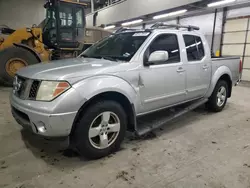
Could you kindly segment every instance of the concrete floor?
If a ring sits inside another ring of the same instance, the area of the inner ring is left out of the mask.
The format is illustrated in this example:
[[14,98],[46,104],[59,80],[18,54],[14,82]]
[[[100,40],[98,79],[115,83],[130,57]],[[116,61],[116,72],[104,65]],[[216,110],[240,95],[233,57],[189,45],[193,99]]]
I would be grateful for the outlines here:
[[159,188],[163,187],[172,188],[196,188],[201,188],[205,187],[216,188],[250,188],[250,92],[250,87],[236,87],[233,91],[233,95],[224,111],[216,114],[207,112],[201,108],[189,113],[176,121],[155,132],[155,136],[144,138],[137,140],[132,140],[128,137],[122,146],[122,150],[106,158],[94,161],[87,161],[77,156],[71,157],[67,157],[62,154],[62,150],[66,145],[61,141],[54,142],[48,141],[35,137],[27,132],[21,130],[11,115],[8,100],[8,90],[0,88],[0,187],[13,188],[64,188],[68,187],[81,188],[124,188],[128,187],[139,188]]

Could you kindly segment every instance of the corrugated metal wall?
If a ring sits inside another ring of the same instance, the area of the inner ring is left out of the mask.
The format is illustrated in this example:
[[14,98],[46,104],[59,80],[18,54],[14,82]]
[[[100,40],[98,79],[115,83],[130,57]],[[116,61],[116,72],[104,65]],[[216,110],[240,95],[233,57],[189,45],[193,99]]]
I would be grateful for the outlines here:
[[250,19],[248,18],[239,18],[235,17],[237,18],[231,18],[226,20],[223,36],[222,51],[222,55],[235,55],[240,56],[243,63],[243,67],[242,80],[250,81],[250,46],[249,25]]

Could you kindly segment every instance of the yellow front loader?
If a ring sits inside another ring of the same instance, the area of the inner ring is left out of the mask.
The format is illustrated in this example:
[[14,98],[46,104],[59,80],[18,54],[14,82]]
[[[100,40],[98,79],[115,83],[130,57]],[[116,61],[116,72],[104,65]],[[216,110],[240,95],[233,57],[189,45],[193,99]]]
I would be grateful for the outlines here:
[[5,26],[0,27],[0,33],[2,37],[0,35],[0,84],[2,85],[11,86],[14,75],[21,68],[30,65],[42,62],[46,63],[50,61],[65,58],[76,57],[84,50],[94,43],[110,34],[111,33],[98,27],[86,28],[85,25],[85,19],[84,8],[85,4],[82,3],[70,2],[66,0],[48,0],[44,6],[47,10],[46,19],[38,26],[34,25],[30,28],[23,28],[15,30],[9,28]]

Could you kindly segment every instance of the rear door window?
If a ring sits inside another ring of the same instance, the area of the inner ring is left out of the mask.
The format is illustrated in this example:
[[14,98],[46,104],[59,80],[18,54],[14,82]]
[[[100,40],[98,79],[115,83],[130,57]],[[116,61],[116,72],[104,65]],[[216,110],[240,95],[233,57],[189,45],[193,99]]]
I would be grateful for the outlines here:
[[197,36],[191,35],[183,35],[186,48],[187,56],[188,61],[197,61],[201,60],[204,56],[205,54],[203,44],[201,38]]
[[204,48],[201,38],[197,36],[195,36],[197,46],[199,54],[200,59],[202,59],[205,55]]

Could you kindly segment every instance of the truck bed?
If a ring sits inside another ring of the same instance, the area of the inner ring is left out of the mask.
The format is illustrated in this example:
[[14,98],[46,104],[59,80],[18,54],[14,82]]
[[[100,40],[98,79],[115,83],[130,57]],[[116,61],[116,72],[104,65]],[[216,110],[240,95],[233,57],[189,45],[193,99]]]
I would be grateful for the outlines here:
[[212,76],[218,68],[222,66],[225,66],[229,68],[232,74],[232,80],[234,84],[239,80],[240,76],[239,70],[240,62],[240,57],[234,56],[226,56],[222,57],[216,57],[212,58]]

